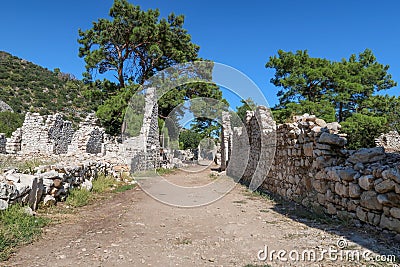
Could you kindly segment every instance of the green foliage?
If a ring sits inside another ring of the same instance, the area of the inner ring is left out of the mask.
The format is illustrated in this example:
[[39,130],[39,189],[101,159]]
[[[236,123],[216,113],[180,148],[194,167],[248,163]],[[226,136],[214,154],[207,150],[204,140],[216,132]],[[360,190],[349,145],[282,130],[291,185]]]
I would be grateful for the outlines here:
[[391,79],[391,75],[387,73],[389,66],[385,66],[377,62],[371,50],[367,49],[357,56],[354,54],[350,56],[348,60],[344,59],[340,62],[333,62],[326,59],[317,58],[313,58],[309,56],[307,51],[300,50],[295,53],[278,50],[278,56],[271,57],[265,67],[276,69],[275,77],[271,79],[271,83],[283,89],[278,90],[279,104],[279,108],[286,108],[287,104],[292,103],[298,103],[303,100],[318,103],[322,101],[328,101],[337,111],[336,115],[339,122],[345,119],[355,112],[358,112],[366,99],[372,97],[375,92],[396,86],[396,82]]
[[92,193],[86,189],[84,188],[75,188],[71,190],[70,189],[69,194],[66,200],[66,204],[73,207],[79,207],[86,206],[89,202],[92,197]]
[[241,101],[242,105],[237,107],[236,108],[237,112],[236,112],[238,117],[244,122],[245,120],[247,111],[253,111],[256,109],[257,105],[251,98],[249,98],[245,100],[242,99]]
[[41,228],[48,224],[49,220],[44,218],[27,214],[23,207],[18,204],[10,206],[7,210],[0,211],[0,261],[6,260],[10,255],[14,248],[20,245],[29,243],[37,236],[42,232]]
[[385,117],[377,116],[366,115],[359,113],[354,113],[345,121],[341,123],[342,127],[341,132],[348,134],[348,149],[358,149],[364,147],[374,147],[375,145],[374,141],[379,135],[387,130],[387,120]]
[[100,19],[94,23],[92,28],[85,31],[79,30],[80,37],[78,41],[81,46],[79,50],[79,56],[85,58],[87,73],[84,75],[91,81],[93,70],[97,70],[101,74],[111,71],[115,71],[121,88],[125,87],[126,80],[141,83],[158,71],[166,68],[176,63],[191,61],[197,58],[199,47],[191,42],[191,37],[183,27],[184,21],[184,15],[178,16],[172,13],[166,18],[159,19],[160,13],[158,9],[154,10],[150,9],[146,11],[141,10],[139,6],[132,5],[127,0],[115,0],[109,12],[110,19]]
[[0,133],[5,133],[7,137],[10,137],[12,133],[13,132],[18,128],[22,126],[24,118],[23,115],[16,113],[8,111],[3,111],[5,112],[0,112]]
[[318,102],[313,102],[306,100],[302,100],[298,103],[290,103],[286,104],[285,108],[274,108],[272,111],[274,119],[279,123],[283,123],[291,121],[292,117],[296,115],[302,115],[306,113],[313,115],[326,121],[326,122],[330,122],[335,121],[335,109],[333,105],[329,102],[325,100]]
[[203,136],[199,133],[191,130],[185,129],[181,131],[179,137],[179,148],[182,149],[196,149],[198,146],[203,137],[201,137]]
[[371,50],[367,49],[358,55],[352,54],[348,60],[344,59],[338,63],[324,59],[310,57],[306,51],[299,51],[295,53],[278,50],[278,56],[273,56],[265,66],[276,70],[275,77],[270,81],[275,85],[282,88],[278,91],[279,103],[274,109],[273,115],[280,123],[290,120],[292,116],[307,113],[313,114],[329,122],[335,119],[342,123],[342,131],[348,134],[348,148],[374,147],[374,138],[378,137],[382,132],[399,128],[400,110],[400,102],[398,98],[394,97],[375,95],[379,91],[388,89],[397,85],[388,72],[389,66],[378,63]]
[[[122,124],[124,120],[128,105],[128,104],[138,87],[139,86],[130,86],[125,88],[122,88],[116,92],[106,100],[105,100],[103,104],[99,106],[96,115],[109,134],[116,135],[121,133]],[[136,94],[131,106],[131,109],[128,110],[128,115],[127,122],[128,120],[127,126],[131,127],[131,135],[134,136],[138,135],[143,118],[144,98],[141,98]]]
[[[94,106],[83,94],[86,87],[81,81],[77,80],[70,74],[62,73],[58,68],[54,72],[17,57],[5,52],[0,51],[0,95],[2,100],[11,106],[15,113],[8,124],[7,128],[11,131],[15,130],[19,123],[18,115],[22,117],[27,112],[37,112],[44,115],[59,113],[63,114],[66,118],[71,120],[75,125],[79,122],[82,115],[92,110]],[[1,129],[0,132],[5,130]]]
[[116,182],[114,178],[110,176],[100,175],[95,179],[94,179],[92,183],[93,185],[93,192],[97,193],[101,193],[105,192],[110,191]]
[[116,193],[124,192],[130,190],[131,190],[137,186],[134,184],[126,184],[124,185],[119,186],[113,191]]

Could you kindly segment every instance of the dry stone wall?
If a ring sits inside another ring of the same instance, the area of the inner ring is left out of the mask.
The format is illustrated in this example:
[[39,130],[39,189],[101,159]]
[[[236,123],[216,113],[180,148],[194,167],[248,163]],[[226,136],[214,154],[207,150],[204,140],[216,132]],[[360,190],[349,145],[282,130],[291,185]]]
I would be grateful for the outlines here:
[[54,165],[45,165],[35,168],[34,174],[26,174],[24,170],[11,169],[0,176],[0,210],[7,209],[9,205],[16,203],[28,204],[35,211],[38,207],[39,203],[43,202],[45,206],[56,202],[65,200],[70,190],[74,188],[85,188],[90,191],[92,187],[92,181],[97,178],[99,174],[110,175],[117,179],[121,178],[123,173],[129,169],[105,161],[95,160],[86,160],[66,163],[61,162]]
[[398,132],[396,131],[390,131],[390,132],[383,134],[380,136],[375,140],[376,146],[384,147],[386,152],[396,152],[400,151],[400,136]]
[[6,153],[6,146],[7,138],[6,140],[5,134],[0,133],[0,153],[4,153],[2,154]]
[[234,128],[231,156],[227,170],[227,174],[234,177],[242,171],[235,166],[241,166],[240,162],[248,155],[247,167],[242,177],[243,182],[250,185],[256,181],[261,182],[260,189],[299,203],[315,211],[321,211],[347,221],[352,221],[357,224],[366,223],[382,229],[392,230],[400,233],[400,158],[398,154],[385,153],[384,148],[380,147],[365,149],[355,151],[344,149],[347,141],[344,136],[339,134],[340,127],[338,123],[327,123],[313,116],[306,115],[295,118],[295,122],[283,124],[276,126],[276,143],[274,148],[275,152],[268,148],[271,144],[271,129],[274,125],[264,108],[259,108],[254,112],[248,112],[245,128]]
[[21,153],[24,154],[32,153],[51,154],[62,154],[67,152],[68,146],[71,142],[74,132],[71,122],[63,120],[61,114],[49,115],[45,121],[45,117],[41,116],[37,113],[27,113],[22,127],[21,128],[22,135],[21,136]]

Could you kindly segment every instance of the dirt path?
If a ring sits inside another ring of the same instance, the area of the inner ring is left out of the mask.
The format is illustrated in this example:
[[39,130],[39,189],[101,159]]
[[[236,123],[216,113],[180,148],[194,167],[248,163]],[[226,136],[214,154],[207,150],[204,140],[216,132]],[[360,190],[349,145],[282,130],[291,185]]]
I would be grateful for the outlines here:
[[[341,235],[346,237],[347,249],[361,251],[368,248],[382,254],[397,253],[394,249],[394,242],[383,233],[379,233],[374,237],[370,230],[362,229],[358,231],[338,225],[325,225],[306,218],[298,217],[290,207],[279,204],[251,193],[242,185],[237,185],[229,194],[212,204],[197,208],[177,208],[160,203],[147,195],[139,188],[117,194],[111,199],[106,199],[81,209],[64,223],[50,226],[40,240],[22,248],[4,265],[9,266],[244,266],[248,264],[278,266],[280,261],[260,261],[257,257],[258,252],[268,246],[268,250],[297,250],[300,254],[305,249],[319,251],[335,246]],[[280,262],[286,266],[360,266],[360,262],[338,261],[331,261],[326,258],[320,263],[301,261]],[[186,178],[196,183],[200,181],[209,182],[214,178],[209,177],[210,169],[199,173],[190,174],[179,172],[167,177],[172,181]]]

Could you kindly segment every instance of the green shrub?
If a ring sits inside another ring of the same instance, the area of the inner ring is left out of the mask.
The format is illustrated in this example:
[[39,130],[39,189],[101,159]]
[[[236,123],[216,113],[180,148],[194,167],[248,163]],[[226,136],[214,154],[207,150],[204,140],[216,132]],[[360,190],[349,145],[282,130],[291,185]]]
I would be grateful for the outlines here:
[[66,200],[66,204],[75,207],[80,207],[84,206],[88,204],[92,196],[92,193],[86,189],[82,188],[75,188],[70,191],[68,196]]
[[48,224],[50,220],[45,218],[34,216],[27,214],[23,206],[16,204],[11,206],[6,210],[0,212],[0,261],[6,260],[10,255],[10,254],[16,246],[29,243],[37,236],[42,232],[41,228]]
[[93,188],[92,190],[96,193],[102,193],[108,191],[113,187],[116,182],[114,178],[110,176],[100,175],[91,183],[93,184]]

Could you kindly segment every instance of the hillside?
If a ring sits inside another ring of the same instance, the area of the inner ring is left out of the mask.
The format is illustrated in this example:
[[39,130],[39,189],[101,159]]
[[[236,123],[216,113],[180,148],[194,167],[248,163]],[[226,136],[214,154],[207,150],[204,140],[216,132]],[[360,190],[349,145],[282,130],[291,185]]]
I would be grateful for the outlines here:
[[83,85],[81,81],[77,80],[71,75],[63,73],[58,70],[52,71],[32,63],[28,61],[14,56],[8,53],[0,51],[0,99],[6,103],[13,109],[15,113],[22,115],[28,111],[34,112],[38,112],[43,115],[56,113],[57,112],[61,113],[68,119],[76,123],[90,111],[90,107],[82,94],[83,90]]

